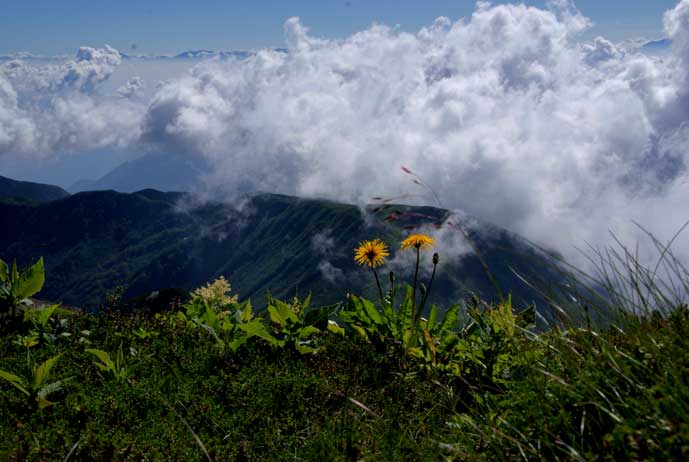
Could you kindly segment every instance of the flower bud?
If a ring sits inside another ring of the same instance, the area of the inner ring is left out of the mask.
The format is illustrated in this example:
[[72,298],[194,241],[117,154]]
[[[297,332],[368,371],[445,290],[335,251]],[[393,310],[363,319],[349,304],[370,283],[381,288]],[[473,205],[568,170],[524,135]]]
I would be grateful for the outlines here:
[[434,253],[433,256],[433,264],[436,265],[438,264],[439,259],[439,255],[438,253]]

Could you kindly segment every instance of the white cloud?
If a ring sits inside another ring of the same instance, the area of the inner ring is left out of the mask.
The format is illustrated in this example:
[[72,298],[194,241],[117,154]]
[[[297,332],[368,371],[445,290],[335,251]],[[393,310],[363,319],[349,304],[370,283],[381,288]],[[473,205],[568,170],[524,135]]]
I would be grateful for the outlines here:
[[433,186],[445,207],[463,209],[576,257],[574,247],[608,242],[610,229],[630,243],[642,235],[631,221],[646,223],[662,239],[668,238],[687,215],[675,207],[689,198],[685,183],[688,151],[686,99],[689,64],[689,0],[684,0],[666,16],[666,29],[675,46],[674,55],[663,60],[638,54],[626,54],[602,37],[582,46],[575,37],[590,24],[568,1],[551,2],[550,11],[519,5],[496,5],[480,2],[471,18],[453,22],[443,17],[414,35],[377,25],[342,40],[314,38],[296,17],[285,23],[288,54],[264,51],[243,61],[213,62],[197,65],[188,77],[167,82],[152,99],[143,127],[146,142],[180,147],[214,161],[215,181],[232,188],[249,183],[258,189],[312,196],[325,196],[361,203],[373,196],[418,192],[399,167],[406,164]]
[[146,107],[141,103],[109,97],[98,92],[99,86],[103,84],[122,62],[118,51],[106,46],[101,49],[81,47],[73,59],[61,62],[27,62],[15,60],[0,64],[0,156],[8,154],[46,157],[60,151],[79,151],[104,147],[120,147],[128,145],[139,137],[139,127]]
[[[630,244],[643,235],[632,221],[643,223],[663,240],[669,238],[688,217],[684,205],[689,199],[686,168],[689,157],[689,0],[683,0],[665,15],[666,31],[673,44],[673,53],[659,58],[619,48],[602,37],[582,45],[576,35],[590,25],[569,0],[555,0],[545,9],[516,5],[494,5],[480,1],[472,17],[454,22],[444,17],[413,34],[378,25],[340,40],[313,37],[296,17],[284,24],[288,53],[265,50],[243,59],[214,60],[198,64],[185,76],[164,81],[145,106],[141,98],[117,98],[118,82],[109,97],[100,90],[121,61],[116,50],[83,48],[67,63],[34,64],[15,60],[0,64],[0,155],[8,152],[45,153],[142,142],[203,157],[212,162],[211,189],[221,185],[231,190],[255,189],[365,203],[372,197],[424,193],[400,168],[402,164],[414,170],[433,188],[446,208],[463,210],[506,227],[574,258],[574,247],[609,243],[609,230]],[[126,95],[137,94],[142,86],[132,80],[118,88]],[[676,248],[689,261],[687,237]]]
[[117,93],[124,98],[134,98],[141,97],[145,88],[145,82],[141,77],[137,76],[133,76],[123,85],[117,89]]
[[342,269],[335,267],[333,264],[326,260],[319,262],[318,269],[322,277],[327,281],[332,284],[336,284],[341,281],[344,275]]

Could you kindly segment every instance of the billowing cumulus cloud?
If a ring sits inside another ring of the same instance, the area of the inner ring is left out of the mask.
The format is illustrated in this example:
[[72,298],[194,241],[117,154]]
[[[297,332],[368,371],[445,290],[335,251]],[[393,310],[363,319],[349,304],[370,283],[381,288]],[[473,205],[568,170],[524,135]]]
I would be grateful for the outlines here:
[[145,83],[143,79],[138,76],[134,76],[128,80],[125,84],[118,88],[117,92],[120,96],[124,98],[128,98],[141,97],[145,88]]
[[632,222],[640,221],[665,240],[688,218],[686,172],[689,150],[687,102],[689,66],[689,0],[683,0],[665,16],[666,31],[674,44],[673,54],[662,59],[623,51],[602,37],[582,45],[577,35],[590,24],[568,1],[551,2],[548,11],[521,5],[496,5],[479,1],[472,17],[455,22],[442,18],[413,34],[377,25],[342,40],[316,38],[294,17],[285,24],[288,53],[263,51],[248,59],[210,62],[196,66],[188,76],[165,83],[152,100],[143,124],[143,141],[184,150],[214,162],[214,181],[232,188],[272,190],[307,196],[324,196],[364,203],[374,196],[394,196],[419,191],[400,168],[406,165],[426,180],[445,207],[461,209],[521,233],[542,244],[555,247],[574,257],[573,247],[609,242],[609,230],[626,242],[633,242],[644,234]]
[[[669,239],[689,216],[687,172],[689,157],[689,0],[681,0],[664,18],[666,31],[674,46],[671,55],[647,56],[616,45],[602,37],[582,44],[579,34],[590,25],[569,0],[552,0],[547,9],[479,1],[472,16],[455,22],[443,17],[413,34],[378,24],[341,40],[314,37],[296,17],[285,23],[287,52],[266,50],[240,58],[214,59],[197,65],[181,78],[170,78],[157,85],[147,76],[153,96],[145,103],[142,98],[143,80],[125,79],[107,95],[101,89],[122,60],[117,50],[83,48],[68,62],[41,64],[16,60],[0,64],[0,153],[48,154],[52,152],[143,143],[156,149],[202,157],[213,166],[208,189],[226,188],[232,191],[263,190],[365,203],[375,196],[423,195],[419,202],[436,203],[434,196],[411,180],[402,165],[417,173],[434,190],[442,206],[462,210],[508,228],[570,257],[579,256],[573,248],[610,243],[609,231],[631,246],[644,234],[633,222],[642,223],[661,239]],[[451,235],[437,236],[448,250],[464,251]],[[676,250],[689,262],[689,237],[676,243]]]
[[[37,157],[48,156],[57,151],[78,151],[108,146],[126,146],[138,138],[141,119],[145,111],[144,104],[103,95],[98,92],[99,86],[107,80],[121,62],[120,53],[109,47],[100,49],[81,47],[74,58],[61,62],[28,62],[14,60],[0,64],[0,154],[28,155]],[[129,86],[132,93],[141,89],[140,82],[133,81]]]

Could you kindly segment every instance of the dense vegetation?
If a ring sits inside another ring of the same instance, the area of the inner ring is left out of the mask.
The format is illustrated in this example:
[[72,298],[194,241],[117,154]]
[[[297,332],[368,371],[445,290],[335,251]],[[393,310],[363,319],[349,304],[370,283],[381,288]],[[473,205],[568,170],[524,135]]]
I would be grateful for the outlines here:
[[[0,231],[0,256],[7,260],[16,259],[23,267],[43,255],[48,276],[41,297],[88,310],[96,310],[107,293],[122,285],[125,300],[165,288],[193,289],[222,275],[229,279],[239,293],[262,306],[267,290],[284,299],[311,293],[315,304],[326,304],[340,301],[351,288],[358,288],[368,296],[376,295],[375,285],[352,262],[351,248],[372,234],[397,242],[408,226],[442,223],[449,211],[437,208],[384,205],[364,213],[356,206],[321,200],[309,200],[270,194],[262,194],[231,203],[203,202],[191,195],[147,190],[132,194],[103,191],[77,194],[62,200],[35,205],[0,202],[0,216],[4,217]],[[544,268],[541,256],[522,239],[504,230],[483,224],[466,227],[502,287],[520,301],[531,302],[539,297],[514,276],[510,267],[524,274],[534,267]],[[435,299],[442,306],[449,306],[470,290],[487,297],[495,291],[486,277],[477,258],[470,253],[461,259],[445,258],[435,284]],[[463,245],[461,233],[447,230],[457,247]],[[541,271],[539,277],[558,281],[558,275]],[[475,221],[466,217],[467,225]]]
[[[7,260],[17,259],[20,265],[27,265],[43,255],[47,272],[41,297],[88,310],[98,309],[104,294],[123,286],[123,298],[128,299],[166,288],[176,287],[191,290],[222,275],[229,279],[238,292],[260,304],[264,304],[266,291],[283,298],[311,293],[315,304],[337,303],[354,286],[370,297],[376,294],[375,284],[352,262],[351,248],[371,234],[396,242],[409,226],[441,223],[448,214],[447,210],[430,207],[381,206],[364,214],[358,207],[324,200],[309,200],[272,194],[262,194],[231,203],[203,202],[191,195],[146,190],[131,194],[103,191],[82,193],[54,202],[27,205],[0,201],[0,215],[6,218],[0,228],[0,256]],[[500,285],[520,301],[530,302],[539,297],[512,274],[511,267],[525,274],[535,265],[544,269],[541,256],[522,239],[504,230],[482,224],[466,227]],[[469,252],[463,259],[446,259],[435,283],[435,300],[443,306],[449,306],[470,290],[487,297],[495,291],[476,257]],[[448,231],[458,247],[463,244],[460,231]],[[542,271],[539,276],[549,281],[558,280],[558,275]]]
[[[115,305],[101,314],[84,314],[55,307],[23,308],[24,318],[6,316],[0,350],[0,458],[4,460],[649,460],[687,460],[689,449],[689,309],[667,297],[665,307],[652,306],[653,287],[643,288],[644,273],[633,265],[628,267],[636,277],[636,289],[650,309],[632,314],[631,297],[606,327],[596,327],[587,316],[582,324],[563,321],[543,332],[534,331],[534,309],[514,310],[509,297],[490,304],[474,296],[445,311],[431,305],[427,319],[420,316],[433,282],[426,280],[412,287],[394,280],[382,281],[377,304],[354,294],[335,306],[311,307],[307,300],[280,301],[268,295],[265,309],[255,311],[249,302],[231,294],[229,284],[222,278],[195,291],[187,302],[157,314],[123,314]],[[33,293],[40,262],[24,272],[0,266],[3,286],[13,288],[0,297],[4,314],[20,305],[19,296]],[[359,248],[360,263],[375,271],[387,250],[380,241]],[[424,242],[409,237],[407,249],[418,254]],[[591,308],[593,297],[574,302]]]

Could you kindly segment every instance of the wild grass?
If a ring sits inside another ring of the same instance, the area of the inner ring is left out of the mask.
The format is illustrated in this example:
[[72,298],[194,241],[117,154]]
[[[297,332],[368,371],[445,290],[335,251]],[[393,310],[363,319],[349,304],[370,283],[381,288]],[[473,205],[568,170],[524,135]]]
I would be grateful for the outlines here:
[[[3,327],[0,343],[0,370],[16,375],[25,370],[28,351],[35,365],[60,356],[50,369],[50,381],[72,378],[51,392],[51,406],[42,407],[7,380],[0,382],[0,460],[479,460],[689,460],[689,310],[686,304],[688,273],[668,244],[653,241],[658,253],[657,264],[643,266],[637,253],[621,246],[592,254],[593,272],[570,270],[570,284],[544,295],[558,314],[547,329],[535,330],[535,312],[545,307],[512,307],[510,297],[494,305],[472,296],[445,313],[433,307],[429,319],[415,319],[410,286],[401,302],[391,294],[382,295],[379,306],[354,295],[339,307],[309,308],[297,299],[288,304],[274,300],[265,313],[231,297],[193,298],[181,312],[175,310],[158,317],[109,311],[103,314],[78,315],[59,311]],[[330,313],[341,325],[333,327],[321,313]],[[127,380],[113,380],[124,369]],[[223,347],[240,338],[235,348]]]

